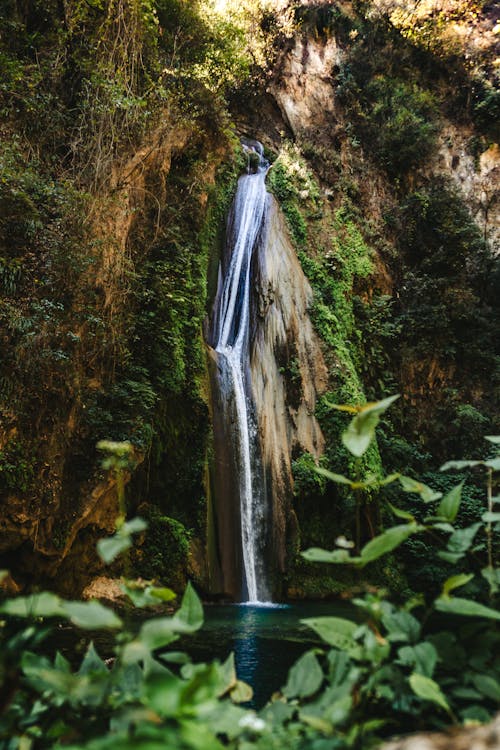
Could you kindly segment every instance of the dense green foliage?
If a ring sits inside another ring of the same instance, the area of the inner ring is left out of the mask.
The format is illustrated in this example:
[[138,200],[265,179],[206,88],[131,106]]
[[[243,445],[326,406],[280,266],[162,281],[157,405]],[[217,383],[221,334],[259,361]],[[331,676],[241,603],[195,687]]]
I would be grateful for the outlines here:
[[[145,750],[167,746],[192,750],[228,747],[236,749],[287,747],[305,750],[364,748],[375,746],[382,736],[423,726],[442,727],[451,722],[486,721],[494,713],[500,694],[500,671],[495,656],[500,640],[500,612],[492,606],[500,588],[499,569],[494,566],[500,526],[492,494],[494,473],[498,471],[500,437],[489,437],[496,448],[496,458],[473,462],[451,462],[442,469],[484,468],[488,475],[487,510],[465,530],[453,527],[461,502],[462,481],[445,495],[400,473],[387,477],[368,475],[358,482],[320,470],[324,477],[356,491],[358,484],[385,486],[399,482],[401,492],[414,494],[431,513],[420,523],[403,507],[389,506],[398,521],[350,556],[354,544],[344,538],[336,540],[336,550],[310,549],[303,553],[308,560],[365,567],[410,539],[430,532],[437,541],[443,560],[463,561],[476,540],[485,539],[482,574],[491,595],[487,604],[453,593],[459,588],[470,587],[474,574],[461,572],[447,579],[437,599],[423,592],[400,606],[386,599],[383,591],[353,600],[362,613],[358,622],[330,616],[312,618],[302,621],[319,637],[318,647],[306,652],[290,670],[286,684],[258,714],[235,705],[250,699],[251,690],[237,679],[232,653],[224,663],[193,664],[188,655],[171,649],[180,636],[192,633],[203,624],[202,605],[190,585],[175,615],[149,617],[132,633],[117,615],[96,601],[86,603],[65,601],[48,592],[3,601],[0,605],[2,650],[0,664],[0,746],[10,750],[57,747],[90,748],[132,747]],[[103,662],[91,642],[77,670],[59,651],[52,659],[40,653],[50,619],[68,620],[83,630],[106,629],[116,633],[112,663]],[[394,398],[362,407],[339,407],[355,414],[342,438],[345,448],[358,459],[368,451],[380,418]],[[138,581],[123,581],[123,592],[137,608],[146,608],[171,599],[172,592]],[[115,536],[101,541],[98,551],[107,563],[129,547],[131,534],[145,529],[140,518],[120,525]],[[120,471],[131,445],[106,444],[108,465]]]

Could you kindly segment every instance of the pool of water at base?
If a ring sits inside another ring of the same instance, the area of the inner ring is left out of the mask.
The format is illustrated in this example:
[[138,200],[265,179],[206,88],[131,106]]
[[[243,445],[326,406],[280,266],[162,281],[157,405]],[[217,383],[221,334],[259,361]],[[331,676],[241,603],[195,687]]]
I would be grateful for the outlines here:
[[255,708],[261,708],[276,690],[285,684],[290,667],[307,649],[322,645],[314,632],[301,622],[302,619],[321,616],[334,616],[355,619],[354,608],[350,604],[342,602],[309,602],[283,605],[255,605],[251,604],[229,605],[205,605],[205,624],[197,633],[176,643],[176,647],[188,652],[194,661],[209,661],[215,658],[225,660],[230,653],[234,651],[237,676],[253,688],[253,699],[248,705]]

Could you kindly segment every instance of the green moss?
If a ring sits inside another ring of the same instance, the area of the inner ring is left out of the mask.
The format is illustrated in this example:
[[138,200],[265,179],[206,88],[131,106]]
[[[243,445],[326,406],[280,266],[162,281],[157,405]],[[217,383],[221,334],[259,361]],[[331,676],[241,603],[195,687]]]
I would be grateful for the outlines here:
[[30,452],[30,447],[16,439],[11,439],[0,452],[0,491],[9,492],[25,492],[32,487],[34,480],[35,458]]
[[163,514],[158,507],[152,505],[140,508],[141,515],[148,522],[148,527],[140,544],[133,550],[132,561],[136,574],[146,579],[164,583],[178,591],[183,589],[186,583],[186,572],[191,534],[182,523]]

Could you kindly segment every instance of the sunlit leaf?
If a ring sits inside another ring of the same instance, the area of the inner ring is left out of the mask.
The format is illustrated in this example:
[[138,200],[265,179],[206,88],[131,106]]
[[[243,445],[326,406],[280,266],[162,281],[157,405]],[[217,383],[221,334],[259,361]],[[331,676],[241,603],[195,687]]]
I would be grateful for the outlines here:
[[65,617],[66,613],[64,606],[64,601],[56,595],[49,592],[43,592],[38,594],[10,599],[4,602],[0,606],[0,613],[26,618],[37,617]]
[[459,471],[467,468],[471,468],[479,465],[483,465],[484,462],[480,460],[453,460],[447,462],[440,467],[440,471],[455,470]]
[[301,553],[302,557],[310,562],[327,563],[334,563],[338,564],[350,562],[359,562],[360,558],[355,557],[351,557],[346,549],[339,549],[330,551],[319,548],[310,548]]
[[182,599],[181,606],[174,618],[179,629],[179,632],[193,632],[199,629],[203,623],[203,608],[201,602],[192,585],[189,582]]
[[230,694],[231,700],[235,703],[242,703],[247,702],[251,700],[253,696],[253,691],[252,687],[243,681],[237,680],[235,686],[231,689]]
[[489,459],[484,462],[484,465],[489,468],[490,468],[495,472],[496,472],[500,471],[500,457],[496,457],[498,458]]
[[472,574],[459,574],[449,578],[444,582],[442,592],[445,597],[452,591],[457,588],[462,586],[469,582],[475,576]]
[[496,445],[500,445],[500,435],[492,435],[490,436],[485,436],[485,439],[492,443]]
[[451,710],[438,684],[430,678],[424,675],[414,672],[409,679],[410,685],[414,693],[421,698],[432,702],[438,705],[448,712]]
[[93,600],[88,602],[64,602],[63,607],[66,614],[75,625],[84,629],[114,629],[121,628],[123,624],[120,618],[114,612],[97,601]]

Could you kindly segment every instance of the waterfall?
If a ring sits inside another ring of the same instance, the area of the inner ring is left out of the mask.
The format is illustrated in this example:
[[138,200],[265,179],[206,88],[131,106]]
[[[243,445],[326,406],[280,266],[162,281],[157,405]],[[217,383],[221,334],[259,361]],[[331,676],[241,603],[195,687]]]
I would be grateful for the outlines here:
[[[217,357],[217,386],[224,415],[226,450],[232,451],[237,476],[233,484],[239,496],[239,512],[243,576],[242,587],[243,595],[250,602],[263,602],[269,597],[263,556],[266,532],[266,498],[255,411],[252,400],[249,367],[251,284],[252,256],[264,223],[267,197],[265,179],[269,164],[264,158],[262,144],[253,141],[243,145],[248,155],[248,174],[240,177],[235,198],[228,219],[227,269],[219,272],[219,286],[212,320],[210,338]],[[256,166],[254,173],[251,168],[252,161]]]

